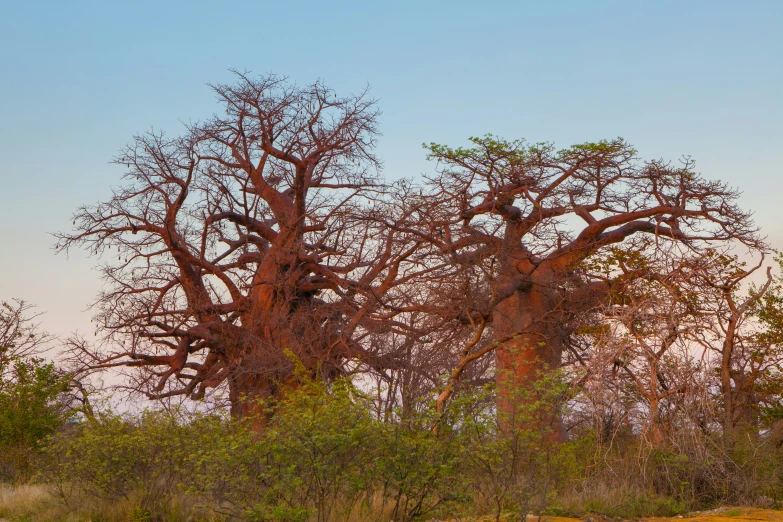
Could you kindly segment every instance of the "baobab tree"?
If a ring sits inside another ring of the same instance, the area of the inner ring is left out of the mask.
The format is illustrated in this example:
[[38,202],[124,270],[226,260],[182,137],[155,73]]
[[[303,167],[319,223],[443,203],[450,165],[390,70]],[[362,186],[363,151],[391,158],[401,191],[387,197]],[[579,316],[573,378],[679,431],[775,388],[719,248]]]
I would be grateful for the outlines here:
[[422,239],[386,226],[385,221],[395,222],[394,208],[387,204],[373,149],[377,135],[377,109],[366,93],[341,98],[321,83],[300,87],[274,75],[257,78],[237,73],[236,84],[213,86],[224,111],[208,121],[190,125],[182,137],[169,138],[161,133],[140,134],[115,160],[127,169],[126,182],[108,201],[79,209],[75,216],[75,232],[59,235],[58,250],[81,246],[102,257],[106,288],[96,301],[98,327],[107,334],[99,349],[77,342],[77,351],[90,368],[131,367],[138,369],[133,386],[155,399],[179,395],[199,399],[210,389],[227,384],[233,414],[253,413],[258,398],[275,396],[292,375],[296,359],[312,372],[329,378],[345,370],[347,361],[375,365],[372,336],[397,327],[394,311],[378,312],[387,304],[395,302],[395,289],[418,273],[414,257]]
[[455,148],[434,144],[428,146],[430,158],[437,162],[436,173],[425,180],[417,211],[405,227],[389,222],[389,226],[424,239],[443,263],[468,268],[481,264],[491,267],[486,282],[489,298],[469,311],[473,320],[489,323],[496,343],[500,401],[511,387],[521,387],[545,367],[558,367],[577,323],[574,319],[604,302],[609,288],[605,279],[594,277],[591,259],[610,248],[638,250],[641,241],[652,240],[649,249],[677,243],[694,254],[717,244],[741,243],[753,249],[765,248],[749,214],[737,207],[738,192],[718,181],[706,180],[696,172],[692,160],[685,158],[679,163],[640,160],[632,147],[621,139],[576,145],[559,151],[550,144],[527,145],[522,141],[508,141],[490,136],[472,139],[471,148]]

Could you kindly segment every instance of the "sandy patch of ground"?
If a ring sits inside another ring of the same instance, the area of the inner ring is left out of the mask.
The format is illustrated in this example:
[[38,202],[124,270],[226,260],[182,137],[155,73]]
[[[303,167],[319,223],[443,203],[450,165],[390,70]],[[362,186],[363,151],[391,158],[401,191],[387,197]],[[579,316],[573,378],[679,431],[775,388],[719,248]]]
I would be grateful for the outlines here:
[[[693,513],[674,517],[659,517],[639,519],[644,522],[783,522],[783,511],[767,509],[722,507],[711,511]],[[575,518],[552,516],[545,516],[529,515],[526,522],[620,522],[619,519],[606,518],[599,515],[590,515],[580,518]],[[442,522],[495,522],[495,516],[485,516],[483,517],[466,517]],[[501,517],[501,522],[518,522],[519,518],[515,516]]]

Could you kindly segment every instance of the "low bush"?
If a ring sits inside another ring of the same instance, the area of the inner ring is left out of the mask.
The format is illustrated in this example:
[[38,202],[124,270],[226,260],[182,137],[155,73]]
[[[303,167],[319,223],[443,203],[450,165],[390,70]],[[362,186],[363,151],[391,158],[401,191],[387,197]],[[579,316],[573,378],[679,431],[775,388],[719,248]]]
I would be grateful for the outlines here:
[[53,364],[45,362],[38,358],[17,358],[10,362],[8,371],[0,371],[0,480],[18,483],[28,480],[33,472],[32,463],[47,437],[53,433],[67,420],[69,412],[57,398],[67,389],[69,378],[57,372]]
[[261,431],[248,423],[216,415],[179,415],[166,412],[148,412],[139,416],[102,415],[59,431],[50,439],[39,465],[40,476],[59,497],[71,514],[95,520],[231,520],[300,522],[309,521],[407,521],[450,518],[492,513],[496,519],[530,513],[574,515],[596,512],[615,517],[670,516],[727,502],[773,506],[781,494],[783,450],[762,436],[728,448],[709,438],[674,434],[654,448],[632,433],[615,438],[610,444],[587,428],[566,442],[556,443],[557,419],[569,395],[561,381],[552,376],[515,398],[514,421],[495,414],[495,393],[491,387],[458,394],[442,416],[429,404],[421,404],[385,422],[372,416],[367,397],[345,379],[328,384],[303,379],[281,399],[261,405],[269,414]]

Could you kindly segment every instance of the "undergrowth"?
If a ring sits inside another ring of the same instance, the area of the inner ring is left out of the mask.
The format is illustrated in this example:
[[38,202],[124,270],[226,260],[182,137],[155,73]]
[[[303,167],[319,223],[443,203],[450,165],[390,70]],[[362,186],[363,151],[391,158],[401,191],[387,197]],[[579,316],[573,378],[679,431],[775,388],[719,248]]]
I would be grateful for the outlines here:
[[182,416],[160,411],[133,417],[107,414],[64,427],[47,440],[34,460],[33,479],[0,489],[0,517],[8,520],[73,521],[225,521],[234,520],[295,522],[439,520],[483,516],[496,520],[522,518],[530,512],[546,516],[583,516],[592,512],[628,520],[648,516],[672,516],[725,504],[775,507],[783,496],[783,449],[760,436],[741,438],[730,448],[706,437],[673,437],[654,447],[630,433],[607,441],[586,429],[564,442],[555,443],[558,419],[568,398],[568,390],[555,375],[515,397],[516,409],[497,418],[492,388],[457,395],[443,416],[426,402],[384,421],[372,416],[368,397],[344,379],[328,384],[305,381],[279,401],[262,405],[269,419],[261,431],[249,424],[217,415]]

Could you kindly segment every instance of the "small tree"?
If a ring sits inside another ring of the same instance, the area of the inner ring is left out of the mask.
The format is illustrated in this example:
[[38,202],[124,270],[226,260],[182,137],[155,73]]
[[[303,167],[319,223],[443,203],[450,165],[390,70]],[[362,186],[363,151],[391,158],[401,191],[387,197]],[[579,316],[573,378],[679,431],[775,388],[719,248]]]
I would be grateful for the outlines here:
[[13,300],[0,302],[0,373],[4,378],[9,373],[14,371],[15,363],[20,360],[37,355],[53,340],[53,336],[41,331],[40,326],[36,321],[42,314],[33,312],[34,306],[22,300]]
[[67,415],[68,408],[59,398],[68,388],[70,378],[57,370],[53,363],[48,363],[36,356],[53,337],[41,331],[34,321],[39,315],[31,313],[32,306],[22,301],[2,302],[0,310],[0,478],[24,481],[29,475],[32,455],[40,449],[42,442],[62,424]]

